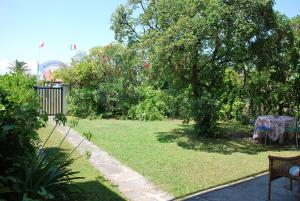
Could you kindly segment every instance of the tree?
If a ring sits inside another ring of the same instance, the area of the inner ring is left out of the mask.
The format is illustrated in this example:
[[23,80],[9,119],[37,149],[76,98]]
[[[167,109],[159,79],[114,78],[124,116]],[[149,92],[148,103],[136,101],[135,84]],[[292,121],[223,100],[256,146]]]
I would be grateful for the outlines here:
[[137,94],[136,87],[143,81],[143,62],[138,55],[140,54],[132,48],[127,48],[120,44],[111,44],[99,47],[95,47],[89,50],[89,54],[81,58],[79,61],[73,62],[71,67],[61,70],[55,71],[55,76],[62,79],[65,82],[73,86],[69,98],[69,111],[75,115],[84,117],[88,116],[99,115],[103,117],[114,117],[127,116],[127,113],[131,106],[137,102]]
[[297,17],[293,17],[291,21],[291,25],[293,29],[295,36],[299,41],[300,39],[300,15],[295,16]]
[[12,64],[11,62],[9,69],[14,73],[25,73],[29,71],[27,63],[26,63],[22,61],[15,60]]
[[292,53],[293,62],[296,63],[296,67],[294,68],[296,72],[293,76],[293,87],[292,89],[295,95],[295,101],[297,105],[297,115],[299,118],[300,114],[299,108],[300,104],[300,62],[300,15],[297,16],[291,19],[291,27],[292,27],[295,38],[295,51],[292,52],[291,55]]
[[156,79],[160,79],[162,83],[167,82],[169,87],[177,93],[184,90],[189,96],[189,116],[195,120],[199,134],[212,135],[216,130],[216,122],[219,117],[219,112],[223,103],[220,98],[225,93],[224,82],[225,70],[230,67],[242,74],[248,71],[259,71],[273,66],[275,60],[281,59],[280,50],[290,46],[291,42],[290,34],[282,34],[281,29],[291,33],[289,28],[279,14],[275,13],[273,9],[274,0],[242,0],[238,1],[232,0],[166,0],[162,1],[144,0],[129,0],[126,5],[119,6],[112,16],[112,28],[115,33],[115,38],[120,41],[125,41],[130,46],[137,45],[152,65],[151,69]]

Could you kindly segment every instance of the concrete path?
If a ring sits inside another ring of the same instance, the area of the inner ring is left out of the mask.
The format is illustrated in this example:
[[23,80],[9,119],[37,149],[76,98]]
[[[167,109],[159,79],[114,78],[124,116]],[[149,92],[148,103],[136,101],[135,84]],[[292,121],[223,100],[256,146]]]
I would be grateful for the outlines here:
[[[262,175],[260,176],[254,177],[242,182],[240,182],[223,186],[193,195],[181,200],[188,201],[267,201],[268,185],[268,175]],[[294,181],[293,184],[293,192],[289,191],[289,180],[285,178],[281,178],[272,182],[272,188],[271,201],[297,201],[298,196],[297,192],[298,188],[298,182]]]
[[[119,161],[92,143],[87,140],[85,140],[78,148],[81,154],[85,154],[86,151],[90,151],[91,153],[90,161],[96,169],[100,171],[105,178],[111,181],[112,184],[116,185],[120,192],[128,199],[132,201],[165,201],[172,200],[175,198],[170,194],[161,190],[148,180],[144,177],[135,171],[128,167],[124,165]],[[83,139],[80,134],[72,129],[66,139],[74,146],[77,146]],[[58,126],[57,129],[64,136],[68,129],[68,127]],[[55,124],[52,120],[52,118],[48,118],[51,124]]]

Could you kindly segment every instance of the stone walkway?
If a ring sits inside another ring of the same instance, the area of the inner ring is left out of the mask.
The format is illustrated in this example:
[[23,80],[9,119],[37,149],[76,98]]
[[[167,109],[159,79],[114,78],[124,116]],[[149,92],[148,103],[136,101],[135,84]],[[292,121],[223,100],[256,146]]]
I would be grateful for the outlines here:
[[[161,190],[148,180],[144,177],[135,171],[128,167],[124,165],[119,161],[92,143],[87,140],[85,140],[77,149],[82,155],[87,151],[91,152],[90,162],[93,164],[96,169],[100,171],[105,178],[111,181],[112,184],[116,185],[120,192],[128,199],[132,201],[165,201],[172,200],[175,198],[170,194]],[[66,139],[74,146],[76,146],[82,141],[83,137],[78,133],[72,129]],[[69,127],[59,126],[58,125],[57,129],[61,134],[65,135]],[[49,118],[49,122],[53,124],[52,118]]]
[[[213,189],[190,196],[181,200],[188,201],[267,201],[268,185],[268,175],[262,175],[260,176],[254,177],[242,182],[238,182],[234,184],[230,184]],[[289,180],[285,178],[281,178],[272,182],[272,188],[271,201],[297,201],[297,196],[298,182],[293,181],[293,192],[289,191]]]

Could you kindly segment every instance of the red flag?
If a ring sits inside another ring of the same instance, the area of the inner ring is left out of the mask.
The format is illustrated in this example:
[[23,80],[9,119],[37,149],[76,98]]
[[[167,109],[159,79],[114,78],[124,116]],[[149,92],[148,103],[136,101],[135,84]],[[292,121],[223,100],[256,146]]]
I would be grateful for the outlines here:
[[75,44],[71,44],[71,50],[76,50],[77,49],[77,45]]
[[43,48],[45,46],[45,42],[40,42],[39,47],[39,48]]

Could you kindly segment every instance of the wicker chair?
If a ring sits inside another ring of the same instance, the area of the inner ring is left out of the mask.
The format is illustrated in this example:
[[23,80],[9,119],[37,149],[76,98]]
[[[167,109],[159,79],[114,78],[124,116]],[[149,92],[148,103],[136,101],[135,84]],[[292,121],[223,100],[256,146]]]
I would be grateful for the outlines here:
[[[281,177],[285,177],[290,179],[290,190],[292,190],[292,180],[296,180],[300,182],[300,176],[292,176],[289,174],[289,170],[292,165],[296,165],[300,167],[300,156],[290,157],[282,157],[272,156],[268,156],[269,160],[269,177],[268,196],[268,200],[272,199],[271,198],[271,182],[276,179]],[[299,186],[298,193],[300,193],[300,185]],[[298,200],[300,200],[300,194],[298,196]]]

